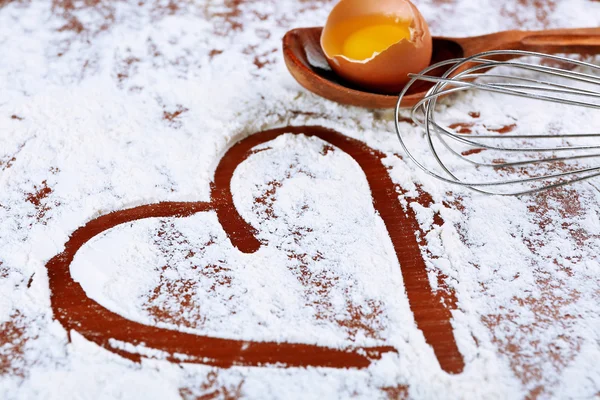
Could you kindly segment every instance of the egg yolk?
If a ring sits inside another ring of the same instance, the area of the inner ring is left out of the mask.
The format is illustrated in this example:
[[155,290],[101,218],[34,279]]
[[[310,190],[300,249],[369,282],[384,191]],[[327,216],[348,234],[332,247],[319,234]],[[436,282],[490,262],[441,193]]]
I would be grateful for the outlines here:
[[382,52],[392,45],[399,42],[404,39],[411,39],[410,26],[397,24],[393,25],[389,24],[380,24],[364,27],[354,32],[347,37],[342,46],[342,55],[353,60],[365,60],[371,58],[374,54]]

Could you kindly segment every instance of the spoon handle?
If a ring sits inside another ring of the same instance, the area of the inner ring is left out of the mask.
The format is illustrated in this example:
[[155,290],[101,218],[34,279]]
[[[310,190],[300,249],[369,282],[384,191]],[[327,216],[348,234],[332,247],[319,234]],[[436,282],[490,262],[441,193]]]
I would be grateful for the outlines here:
[[484,51],[503,49],[533,51],[545,53],[566,53],[589,54],[600,54],[600,28],[577,28],[573,29],[557,29],[537,31],[520,31],[518,30],[506,31],[475,37],[455,39],[454,40],[462,46],[465,58]]
[[584,28],[582,29],[562,29],[537,32],[526,32],[527,35],[520,40],[524,50],[552,53],[577,53],[596,54],[600,53],[600,28]]

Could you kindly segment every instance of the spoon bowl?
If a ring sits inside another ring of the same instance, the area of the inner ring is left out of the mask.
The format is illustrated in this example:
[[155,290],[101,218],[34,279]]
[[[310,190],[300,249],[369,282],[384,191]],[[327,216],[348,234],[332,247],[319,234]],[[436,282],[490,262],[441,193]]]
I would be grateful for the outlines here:
[[[368,108],[395,108],[399,96],[366,91],[335,74],[329,66],[319,43],[323,27],[294,28],[283,37],[283,52],[286,65],[294,78],[306,89],[318,95],[338,103]],[[505,49],[534,51],[549,53],[565,53],[596,54],[600,53],[600,28],[583,28],[579,29],[563,29],[539,31],[506,31],[480,36],[461,38],[433,37],[433,49],[431,65],[443,61],[458,58],[468,57],[485,51]],[[402,99],[401,107],[411,107],[421,100],[433,83],[419,82],[410,88],[409,92]],[[440,76],[452,66],[448,65],[431,71],[431,75]]]

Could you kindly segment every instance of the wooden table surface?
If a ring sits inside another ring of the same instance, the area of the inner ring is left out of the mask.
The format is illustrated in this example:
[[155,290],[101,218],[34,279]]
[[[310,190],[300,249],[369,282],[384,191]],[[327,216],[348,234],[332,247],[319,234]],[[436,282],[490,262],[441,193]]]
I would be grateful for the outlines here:
[[[419,188],[419,196],[412,196],[392,181],[382,161],[384,154],[358,140],[349,138],[338,132],[317,127],[302,127],[264,132],[238,142],[220,159],[211,189],[211,200],[204,202],[163,202],[118,210],[93,219],[80,221],[81,227],[73,231],[64,251],[44,260],[48,272],[52,315],[67,331],[74,330],[87,339],[127,359],[140,361],[140,354],[111,347],[110,338],[138,345],[142,343],[167,353],[170,361],[177,362],[177,353],[189,356],[188,361],[217,367],[208,385],[204,395],[198,395],[197,387],[182,385],[179,393],[186,398],[234,398],[243,395],[243,378],[238,385],[219,384],[215,376],[231,366],[257,366],[268,362],[291,366],[365,367],[384,354],[398,351],[388,346],[351,348],[343,351],[317,346],[229,340],[178,333],[129,321],[87,297],[79,284],[70,277],[69,267],[77,250],[93,237],[119,224],[152,217],[183,216],[214,209],[233,244],[242,252],[253,253],[261,244],[254,236],[254,229],[236,212],[229,184],[235,167],[251,154],[253,147],[287,132],[315,135],[351,156],[365,172],[372,193],[374,206],[384,221],[400,263],[409,302],[416,324],[433,350],[442,370],[451,374],[461,374],[468,364],[459,349],[452,326],[452,312],[461,308],[454,289],[442,273],[437,276],[440,290],[432,290],[426,264],[427,252],[423,238],[428,232],[421,227],[412,210],[403,208],[397,200],[399,196],[426,208],[435,204],[432,196]],[[551,398],[558,383],[556,378],[582,350],[576,338],[569,336],[563,349],[538,345],[538,335],[547,330],[556,330],[559,336],[577,321],[592,317],[583,315],[565,315],[561,309],[577,300],[578,293],[559,290],[562,284],[534,263],[554,262],[567,278],[573,273],[564,259],[544,260],[540,250],[559,232],[582,246],[598,246],[600,237],[590,234],[577,222],[590,204],[600,205],[600,200],[571,187],[535,195],[526,205],[538,230],[531,234],[523,233],[522,241],[532,254],[533,281],[529,292],[515,298],[511,309],[481,315],[481,321],[500,355],[506,359],[528,398]],[[152,3],[149,20],[188,13],[212,25],[214,37],[236,37],[248,29],[259,30],[271,47],[250,46],[241,53],[260,71],[280,68],[279,41],[270,33],[301,26],[304,22],[285,12],[285,6],[277,0],[202,2],[193,6],[187,0],[171,0]],[[52,23],[57,45],[49,56],[49,64],[71,52],[81,51],[81,57],[73,57],[69,78],[85,80],[100,69],[106,55],[88,50],[103,39],[103,34],[119,24],[118,1],[88,0],[52,0]],[[27,355],[28,343],[40,335],[25,316],[26,311],[16,307],[0,320],[0,375],[22,377],[26,386],[29,372],[37,363]],[[493,3],[480,2],[482,6],[498,11],[490,26],[533,28],[556,27],[556,12],[569,0],[519,0]],[[433,33],[458,36],[445,30],[452,26],[446,19],[460,19],[463,12],[454,0],[431,0],[414,2],[429,10],[428,18]],[[133,77],[143,60],[137,55],[115,53],[113,80],[116,88],[132,94],[143,90]],[[45,181],[35,183],[35,190],[23,197],[35,210],[35,223],[43,226],[61,205],[50,201],[55,188]],[[162,118],[165,124],[176,128],[183,118],[193,112],[183,104],[174,103],[164,106]],[[293,102],[287,106],[287,119],[302,118],[311,126],[312,119],[331,118],[323,109],[312,112],[296,108]],[[326,0],[301,0],[297,15],[321,14],[334,3]],[[405,384],[380,387],[382,395],[392,398],[406,398],[411,390]],[[9,171],[19,157],[18,153],[4,154],[0,144],[0,172]],[[28,7],[28,1],[0,1],[0,14]],[[461,197],[442,205],[469,217]],[[0,252],[0,278],[16,273],[16,267],[5,263]],[[213,48],[202,61],[211,63],[228,49]],[[473,125],[472,118],[455,122],[454,128],[469,130]],[[148,43],[149,56],[158,59],[161,50]],[[19,290],[26,290],[34,277],[25,275]],[[445,224],[440,215],[436,213],[432,230]],[[182,68],[191,68],[189,60],[183,58],[176,61]],[[161,69],[166,63],[157,61],[148,68]],[[533,316],[526,322],[519,322],[521,313]],[[14,122],[27,117],[15,114],[10,116]],[[561,220],[551,220],[549,210]],[[308,280],[305,285],[318,285],[317,281]],[[481,33],[485,33],[485,24],[479,23]],[[168,320],[173,315],[157,315]],[[465,227],[454,226],[459,232]]]

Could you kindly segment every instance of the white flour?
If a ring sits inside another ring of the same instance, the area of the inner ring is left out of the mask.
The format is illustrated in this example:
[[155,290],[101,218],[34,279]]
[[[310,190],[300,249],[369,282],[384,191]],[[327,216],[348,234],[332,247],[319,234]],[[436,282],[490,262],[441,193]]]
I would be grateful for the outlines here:
[[[404,384],[413,398],[592,398],[600,393],[600,214],[600,182],[594,181],[523,199],[479,196],[434,180],[403,160],[388,113],[341,106],[309,94],[294,82],[281,60],[280,39],[290,27],[322,25],[333,4],[310,1],[203,2],[173,1],[133,2],[76,1],[0,2],[0,294],[0,398],[257,398],[395,398]],[[281,136],[238,167],[231,184],[238,211],[270,244],[252,255],[239,253],[229,242],[212,211],[182,219],[149,219],[117,227],[93,239],[77,254],[71,270],[88,295],[106,307],[132,320],[190,332],[242,339],[294,341],[341,347],[351,344],[393,346],[399,350],[363,370],[248,368],[219,369],[200,365],[167,363],[155,352],[138,365],[94,345],[75,332],[68,334],[52,317],[45,263],[61,251],[70,234],[89,220],[107,212],[160,201],[208,201],[215,166],[225,150],[238,139],[256,131],[286,124],[328,126],[384,152],[391,178],[408,192],[400,200],[414,209],[425,235],[425,251],[432,287],[451,288],[459,301],[451,323],[467,366],[461,375],[444,373],[414,322],[390,239],[373,206],[364,174],[348,155],[338,150],[322,154],[323,141],[299,136]],[[550,1],[534,13],[530,2],[458,1],[415,1],[436,35],[465,36],[507,29],[600,25],[600,3],[581,0]],[[600,130],[599,113],[521,102],[468,93],[446,100],[445,123],[517,124],[520,130]],[[288,256],[306,252],[310,272],[333,285],[326,294],[308,290],[298,279],[299,264]],[[420,155],[428,150],[418,129],[405,122],[411,146]],[[414,202],[418,185],[433,196],[434,204],[427,208]],[[356,327],[344,323],[353,312],[376,316]],[[184,307],[172,292],[189,294],[202,308]],[[272,181],[282,181],[269,204],[253,201],[273,188]],[[436,211],[445,220],[441,227],[432,223]],[[298,243],[289,239],[298,229],[304,232]],[[196,265],[211,266],[212,270],[199,275]],[[190,258],[183,257],[190,248],[203,249]],[[156,239],[162,230],[169,240]],[[468,112],[480,112],[477,122]],[[211,291],[213,283],[228,282]],[[278,218],[265,219],[267,211]]]

